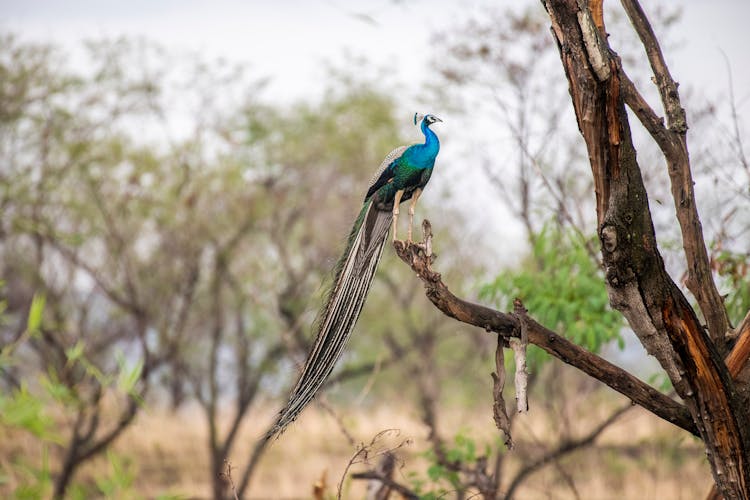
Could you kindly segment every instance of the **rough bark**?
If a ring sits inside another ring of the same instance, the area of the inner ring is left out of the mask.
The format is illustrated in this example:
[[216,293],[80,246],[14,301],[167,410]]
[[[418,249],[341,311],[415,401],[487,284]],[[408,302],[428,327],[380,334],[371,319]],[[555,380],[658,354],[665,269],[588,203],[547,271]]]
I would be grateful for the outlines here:
[[687,123],[685,111],[681,105],[677,83],[672,78],[663,56],[660,46],[647,18],[636,0],[622,0],[622,4],[645,49],[663,105],[667,120],[666,127],[662,119],[655,119],[656,115],[642,98],[636,99],[637,105],[633,106],[633,98],[640,97],[634,85],[629,84],[625,93],[626,102],[659,145],[666,161],[677,218],[681,229],[684,253],[686,257],[688,274],[687,287],[695,297],[702,312],[710,335],[720,352],[724,352],[724,338],[729,330],[729,319],[721,297],[711,275],[709,260],[695,199],[687,143]]
[[[702,326],[692,307],[666,271],[658,249],[647,198],[631,137],[624,101],[622,78],[617,56],[609,50],[601,25],[597,27],[585,2],[570,0],[545,0],[544,4],[550,16],[553,34],[559,49],[580,131],[586,143],[595,183],[600,240],[610,301],[626,318],[648,352],[657,358],[686,404],[705,444],[715,481],[727,499],[749,498],[750,472],[748,457],[747,412],[742,405],[719,350]],[[705,248],[692,196],[692,180],[684,173],[690,169],[685,159],[678,167],[670,167],[676,206],[684,238],[691,239],[684,246],[690,270],[694,274],[702,259],[699,246]],[[715,338],[721,338],[727,331],[719,332],[725,312],[715,312],[710,308],[719,307],[704,296],[699,302],[707,318],[714,318]],[[674,113],[674,132],[685,135],[684,112],[668,107],[668,113]],[[674,106],[673,91],[666,85],[667,106]],[[701,293],[711,288],[694,283]],[[699,275],[702,281],[710,280],[710,275]]]
[[[526,314],[525,320],[527,328],[528,341],[544,350],[554,357],[580,370],[627,397],[634,403],[693,434],[698,436],[698,430],[687,409],[683,406],[627,372],[598,356],[571,342],[562,336],[545,327]],[[395,242],[394,246],[399,257],[410,266],[423,282],[427,296],[435,306],[445,314],[462,322],[496,333],[506,339],[513,337],[520,337],[520,323],[515,314],[508,314],[477,304],[466,301],[455,296],[443,282],[440,274],[432,270],[432,254],[424,248],[431,248],[431,232],[428,221],[425,221],[425,242],[419,244]]]

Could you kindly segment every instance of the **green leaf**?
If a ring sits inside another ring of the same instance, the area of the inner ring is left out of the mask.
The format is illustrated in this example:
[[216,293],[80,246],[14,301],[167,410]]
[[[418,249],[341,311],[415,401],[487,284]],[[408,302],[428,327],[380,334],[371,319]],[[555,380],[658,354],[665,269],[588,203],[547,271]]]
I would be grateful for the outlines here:
[[129,368],[125,365],[125,361],[122,357],[118,357],[118,363],[120,366],[117,382],[118,388],[124,393],[131,395],[135,395],[134,389],[141,376],[143,368],[143,360],[141,359],[136,362],[133,366]]
[[49,469],[49,456],[47,446],[42,446],[42,462],[41,466],[28,466],[22,462],[14,464],[17,470],[22,473],[21,478],[21,484],[18,485],[13,492],[13,498],[35,500],[41,498],[47,498],[51,497],[52,489],[52,478]]
[[60,382],[55,372],[51,370],[48,375],[39,377],[40,384],[45,390],[47,394],[55,400],[64,405],[73,405],[78,401],[76,396],[72,390],[66,385]]
[[32,335],[38,332],[41,325],[43,311],[45,306],[46,298],[44,294],[34,294],[30,308],[28,317],[27,330]]
[[83,341],[79,340],[73,347],[66,349],[65,353],[68,361],[68,365],[72,365],[78,360],[82,358],[85,345]]
[[[622,316],[610,308],[604,278],[597,262],[590,257],[584,249],[585,241],[576,233],[567,233],[551,225],[547,225],[535,236],[532,251],[520,268],[503,272],[481,289],[482,297],[494,301],[498,308],[507,308],[517,296],[531,313],[539,322],[557,331],[574,342],[596,353],[609,341],[617,341],[618,345],[623,346],[620,331],[624,325]],[[532,355],[530,349],[529,368],[535,370],[550,357],[539,352]]]
[[0,395],[0,422],[4,426],[23,429],[42,439],[58,442],[59,438],[53,431],[55,424],[52,418],[45,414],[45,405],[43,400],[30,393],[26,385],[22,384],[20,389],[14,392],[10,396]]
[[432,464],[427,470],[427,474],[429,478],[433,481],[437,481],[442,478],[445,472],[444,468],[437,464]]
[[128,458],[119,455],[108,449],[107,456],[110,468],[110,473],[105,476],[101,476],[95,479],[98,488],[106,498],[134,498],[132,488],[135,478],[135,473],[132,461]]
[[[45,303],[45,296],[40,294],[35,294],[32,300],[27,321],[27,327],[23,333],[14,341],[3,346],[0,350],[0,367],[5,367],[13,365],[14,361],[12,355],[16,348],[24,342],[28,337],[37,333],[40,327],[42,319],[42,315]],[[4,312],[6,305],[4,301],[0,301],[0,316]],[[0,281],[1,286],[3,281]]]

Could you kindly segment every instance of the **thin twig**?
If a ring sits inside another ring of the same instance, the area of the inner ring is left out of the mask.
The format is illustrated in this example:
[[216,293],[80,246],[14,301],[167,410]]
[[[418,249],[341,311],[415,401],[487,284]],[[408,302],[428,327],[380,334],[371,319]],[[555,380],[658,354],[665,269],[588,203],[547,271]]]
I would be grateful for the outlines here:
[[[406,439],[402,441],[397,445],[392,447],[373,451],[380,441],[385,437],[391,434],[395,437],[400,436],[400,430],[396,429],[386,429],[377,433],[368,444],[361,443],[347,464],[343,472],[337,488],[337,499],[341,499],[343,484],[348,472],[352,465],[360,463],[369,463],[370,459],[388,454],[392,454],[397,450],[403,447],[411,444],[411,439]],[[353,474],[351,478],[356,479],[364,478],[357,474]],[[385,481],[393,481],[388,478],[383,478],[383,484],[390,484]]]
[[317,399],[317,403],[331,416],[333,417],[339,429],[344,435],[348,441],[352,446],[356,446],[356,441],[352,435],[348,430],[345,425],[342,418],[339,415],[331,406],[326,399],[325,395],[320,395]]
[[233,468],[229,460],[225,459],[224,462],[224,470],[219,474],[221,479],[228,483],[233,494],[235,500],[239,500],[239,496],[232,477],[232,470]]
[[373,471],[366,471],[368,472],[355,473],[351,475],[352,479],[363,479],[376,480],[396,491],[406,499],[413,500],[418,500],[420,497],[413,491],[390,478],[383,476],[383,475]]
[[580,449],[593,443],[603,431],[628,411],[635,406],[631,404],[627,404],[618,409],[606,419],[585,436],[581,438],[563,442],[560,446],[536,460],[521,469],[512,481],[506,493],[506,498],[512,498],[513,494],[520,484],[530,475],[549,463],[557,461],[564,456]]
[[733,125],[732,134],[732,140],[735,144],[736,153],[739,161],[746,173],[750,182],[750,162],[745,154],[743,140],[739,128],[739,120],[737,110],[737,105],[734,92],[734,87],[731,66],[728,57],[724,51],[719,49],[725,63],[727,73],[730,111]]

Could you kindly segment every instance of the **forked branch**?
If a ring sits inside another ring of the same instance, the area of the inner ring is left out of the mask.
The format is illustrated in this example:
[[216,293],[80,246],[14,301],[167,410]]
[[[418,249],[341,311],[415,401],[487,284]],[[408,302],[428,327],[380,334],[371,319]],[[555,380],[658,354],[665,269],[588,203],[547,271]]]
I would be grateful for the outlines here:
[[622,84],[624,101],[630,107],[661,149],[666,161],[676,213],[681,230],[688,274],[687,286],[696,299],[705,319],[712,340],[717,343],[720,352],[725,354],[723,341],[729,330],[729,319],[720,294],[712,278],[709,260],[695,198],[686,135],[688,129],[685,111],[682,106],[678,90],[678,84],[671,76],[658,41],[648,20],[637,0],[620,0],[644,48],[653,72],[667,119],[666,127],[661,118],[657,118],[656,114],[622,70],[619,59],[617,65]]
[[[698,431],[686,408],[629,373],[613,364],[571,342],[527,316],[525,319],[529,342],[541,348],[554,357],[580,370],[610,387],[661,418],[698,436]],[[513,313],[506,313],[464,300],[455,296],[442,281],[441,275],[432,270],[432,235],[430,222],[423,221],[424,239],[421,243],[394,242],[394,247],[399,257],[410,266],[424,284],[426,295],[436,307],[446,315],[465,323],[496,333],[506,339],[513,337],[520,338],[520,321]]]
[[[688,286],[696,298],[708,324],[708,334],[686,298],[667,272],[659,250],[646,192],[632,139],[625,106],[627,82],[614,53],[609,49],[606,37],[596,31],[598,51],[591,50],[591,31],[584,21],[592,16],[585,2],[570,0],[543,0],[567,78],[580,132],[586,143],[596,188],[598,227],[611,304],[624,315],[646,349],[657,358],[686,404],[706,446],[715,481],[727,498],[747,498],[750,485],[750,462],[747,457],[750,439],[742,420],[746,412],[722,357],[725,352],[723,341],[728,331],[726,312],[711,277],[702,230],[695,203],[683,119],[676,84],[669,75],[657,42],[640,7],[635,0],[623,0],[623,4],[645,46],[671,125],[664,134],[671,146],[665,152],[674,203],[681,230],[688,271]],[[604,79],[600,70],[602,54],[611,71]],[[643,115],[646,105],[633,110]]]

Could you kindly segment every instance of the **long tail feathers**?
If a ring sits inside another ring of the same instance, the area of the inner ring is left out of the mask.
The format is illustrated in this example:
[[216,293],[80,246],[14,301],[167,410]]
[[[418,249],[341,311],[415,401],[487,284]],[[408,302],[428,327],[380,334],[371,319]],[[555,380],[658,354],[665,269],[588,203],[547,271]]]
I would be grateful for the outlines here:
[[274,425],[264,439],[269,439],[280,434],[301,412],[312,399],[328,377],[340,356],[353,330],[365,301],[386,242],[392,218],[391,212],[376,209],[372,202],[368,202],[363,208],[352,231],[349,245],[338,266],[334,283],[319,321],[317,336],[297,382],[284,409],[280,412]]

